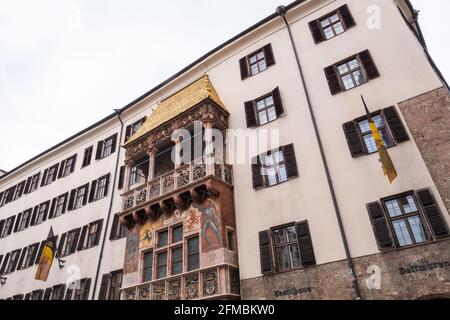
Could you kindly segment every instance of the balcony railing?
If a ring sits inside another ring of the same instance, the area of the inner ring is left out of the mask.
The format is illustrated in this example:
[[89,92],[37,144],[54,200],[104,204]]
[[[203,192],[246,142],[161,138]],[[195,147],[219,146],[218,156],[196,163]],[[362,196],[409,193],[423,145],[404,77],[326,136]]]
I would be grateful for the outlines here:
[[[123,202],[122,209],[125,210],[135,207],[147,202],[158,198],[173,191],[186,186],[204,178],[208,176],[206,164],[202,163],[198,164],[194,163],[190,163],[182,166],[172,171],[154,179],[123,194]],[[232,186],[232,169],[231,165],[223,164],[214,164],[214,171],[213,175]]]

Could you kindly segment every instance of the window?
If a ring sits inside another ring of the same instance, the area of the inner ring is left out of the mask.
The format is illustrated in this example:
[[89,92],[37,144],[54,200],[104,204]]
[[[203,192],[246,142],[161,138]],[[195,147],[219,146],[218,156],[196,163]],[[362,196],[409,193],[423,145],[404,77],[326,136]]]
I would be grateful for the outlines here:
[[296,165],[295,153],[293,145],[291,144],[258,156],[252,159],[252,170],[253,186],[255,190],[264,187],[271,187],[289,180],[291,178],[298,176],[297,163]]
[[86,148],[84,152],[82,167],[82,168],[86,167],[90,165],[93,151],[93,146],[89,146],[91,147]]
[[168,230],[164,230],[157,233],[158,237],[157,238],[157,247],[159,248],[164,247],[168,245]]
[[269,67],[275,64],[272,48],[270,44],[269,44],[264,47],[253,53],[241,59],[240,61],[241,79],[243,80],[251,76],[253,76],[265,70]]
[[[343,126],[344,131],[352,157],[357,157],[377,152],[377,148],[370,128],[367,115],[346,123]],[[399,143],[409,140],[409,138],[405,128],[395,108],[396,107],[389,107],[380,111],[372,113],[371,117],[380,132],[382,138],[386,147],[391,147]]]
[[51,295],[51,300],[63,300],[64,298],[65,290],[65,286],[64,284],[60,284],[53,287],[52,296]]
[[109,185],[109,180],[110,174],[108,174],[94,181],[93,181],[91,185],[91,189],[89,198],[89,202],[99,200],[107,196],[108,189]]
[[294,223],[289,225],[279,226],[259,233],[260,254],[261,264],[261,273],[266,274],[277,272],[281,272],[298,269],[306,266],[315,265],[315,257],[308,224],[305,220],[304,222]]
[[2,198],[0,203],[0,207],[5,205],[13,200],[13,197],[15,192],[16,186],[13,186],[4,192],[3,198]]
[[157,254],[157,279],[159,279],[163,278],[167,276],[167,251],[165,251]]
[[111,273],[111,280],[109,296],[109,300],[120,300],[120,290],[122,283],[122,271],[119,271]]
[[76,160],[77,155],[76,154],[61,162],[60,169],[59,178],[63,178],[74,172]]
[[14,224],[15,218],[15,216],[13,216],[9,218],[4,222],[3,230],[1,230],[0,238],[3,238],[10,235],[12,232]]
[[199,240],[198,237],[192,237],[187,240],[187,250],[188,248],[187,257],[187,263],[188,271],[198,270],[196,269],[200,268],[199,244]]
[[333,38],[338,35],[344,33],[348,29],[354,26],[355,22],[347,6],[345,5],[332,12],[325,16],[313,21],[309,22],[310,29],[314,39],[315,43],[319,43]]
[[301,268],[301,263],[300,252],[295,226],[291,225],[283,228],[275,229],[273,232],[275,251],[276,262],[278,267],[278,271],[284,271]]
[[110,240],[116,240],[121,239],[127,236],[127,232],[128,232],[126,227],[119,223],[119,215],[117,212],[114,216],[110,234]]
[[6,262],[6,267],[3,273],[6,274],[7,274],[11,273],[15,271],[17,266],[21,251],[21,249],[19,249],[14,251],[10,253],[9,262],[6,258],[4,262],[5,264]]
[[117,141],[117,134],[114,134],[114,135],[104,140],[98,142],[97,147],[96,156],[96,160],[102,159],[110,155],[115,152]]
[[175,275],[179,274],[183,272],[183,247],[181,246],[182,247],[173,248],[171,251],[171,275]]
[[75,300],[87,300],[89,299],[89,295],[90,285],[91,279],[82,279],[78,281],[77,282],[75,290],[74,299]]
[[125,143],[137,132],[145,121],[146,119],[146,117],[143,118],[130,125],[126,127],[125,136]]
[[67,200],[68,196],[68,193],[65,194],[60,196],[59,196],[56,201],[54,212],[52,217],[55,218],[65,213]]
[[23,249],[18,268],[20,270],[25,269],[34,265],[39,248],[39,243],[35,243],[35,244],[29,246]]
[[183,241],[183,225],[179,225],[172,228],[172,238],[171,242],[172,244],[177,243]]
[[57,179],[59,164],[57,164],[45,170],[43,176],[42,183],[41,181],[41,186],[45,186],[50,184],[56,180]]
[[234,231],[229,229],[227,231],[227,246],[228,250],[234,251]]
[[26,229],[27,228],[28,228],[31,218],[32,214],[32,209],[30,208],[22,213],[22,215],[19,226],[18,231],[21,231]]
[[30,186],[28,192],[29,193],[31,193],[37,190],[40,176],[40,173],[36,173],[31,179],[30,182]]
[[25,185],[25,181],[24,181],[20,183],[16,187],[14,195],[13,200],[14,201],[22,197],[24,191]]
[[74,195],[74,197],[72,209],[76,209],[80,208],[86,204],[87,202],[87,196],[89,185],[90,184],[87,184],[75,190]]
[[68,232],[62,235],[58,248],[58,252],[60,253],[60,256],[67,256],[75,252],[76,251],[79,238],[81,229],[79,228]]
[[42,300],[44,292],[42,289],[40,290],[36,290],[32,292],[31,296],[31,300]]
[[149,252],[144,253],[143,258],[143,277],[142,281],[144,282],[148,282],[152,280],[152,274],[153,268],[152,270],[153,260],[153,251],[149,251]]
[[82,250],[91,248],[94,246],[98,245],[100,239],[102,224],[103,224],[103,220],[99,220],[83,227],[81,235],[80,242],[78,246],[78,250]]
[[36,218],[35,217],[34,225],[36,225],[40,224],[46,220],[48,211],[49,209],[49,202],[47,202],[39,205]]
[[255,100],[246,102],[244,104],[246,116],[247,127],[252,127],[261,126],[277,119],[284,113],[284,111],[281,99],[279,88],[276,88],[269,94]]
[[379,202],[367,203],[367,207],[379,248],[382,251],[387,249],[402,248],[427,242],[436,239],[449,236],[448,226],[436,201],[430,189],[426,188],[413,192],[413,191],[383,199]]
[[330,89],[331,94],[336,94],[340,92],[349,90],[359,86],[375,78],[379,77],[379,73],[376,67],[369,51],[367,50],[326,68],[325,69],[325,73]]

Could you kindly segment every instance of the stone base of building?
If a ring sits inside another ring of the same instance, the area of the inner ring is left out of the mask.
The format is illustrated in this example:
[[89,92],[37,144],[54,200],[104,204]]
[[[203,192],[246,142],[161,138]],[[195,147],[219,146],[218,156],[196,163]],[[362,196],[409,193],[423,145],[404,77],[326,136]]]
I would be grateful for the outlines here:
[[[450,238],[441,241],[392,252],[377,254],[353,259],[362,300],[398,300],[450,298]],[[259,299],[308,300],[351,300],[356,298],[346,260],[293,271],[249,279],[241,280],[241,299]]]

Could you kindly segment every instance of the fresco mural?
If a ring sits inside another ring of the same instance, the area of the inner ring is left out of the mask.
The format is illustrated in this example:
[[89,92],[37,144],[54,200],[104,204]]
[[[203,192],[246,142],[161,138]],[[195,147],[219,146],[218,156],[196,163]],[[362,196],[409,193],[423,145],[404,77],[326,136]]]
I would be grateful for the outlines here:
[[206,252],[217,249],[223,247],[223,241],[221,229],[222,229],[221,222],[220,213],[218,213],[213,201],[211,199],[207,199],[201,211],[202,212],[201,219],[201,246],[202,252]]
[[124,274],[126,274],[138,271],[139,261],[139,253],[140,231],[140,227],[136,224],[129,232],[127,237],[125,253],[124,266],[123,270]]

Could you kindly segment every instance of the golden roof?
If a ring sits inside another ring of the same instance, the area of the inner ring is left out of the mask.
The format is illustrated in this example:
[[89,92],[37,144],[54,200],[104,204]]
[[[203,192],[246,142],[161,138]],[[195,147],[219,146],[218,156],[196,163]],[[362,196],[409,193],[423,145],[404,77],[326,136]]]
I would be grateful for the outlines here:
[[149,132],[193,107],[204,100],[209,98],[225,110],[227,110],[218,95],[209,79],[208,75],[205,75],[168,98],[162,101],[159,105],[146,120],[138,131],[130,138],[126,144],[127,145],[143,136]]

